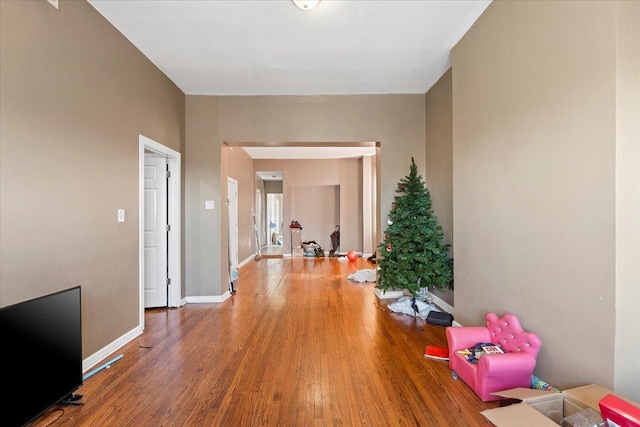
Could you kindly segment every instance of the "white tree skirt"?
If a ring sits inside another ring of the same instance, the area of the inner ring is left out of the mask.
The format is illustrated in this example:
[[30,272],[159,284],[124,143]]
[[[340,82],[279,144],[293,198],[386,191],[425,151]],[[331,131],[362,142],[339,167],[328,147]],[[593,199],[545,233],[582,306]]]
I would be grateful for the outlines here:
[[348,278],[353,281],[361,283],[366,282],[376,282],[377,278],[375,269],[361,269],[356,272],[349,275]]
[[423,301],[416,300],[415,303],[418,309],[417,314],[412,305],[412,301],[413,297],[404,296],[400,298],[395,302],[388,305],[387,308],[389,311],[394,312],[406,314],[419,317],[423,319],[426,319],[430,311],[440,311],[432,304],[428,304]]

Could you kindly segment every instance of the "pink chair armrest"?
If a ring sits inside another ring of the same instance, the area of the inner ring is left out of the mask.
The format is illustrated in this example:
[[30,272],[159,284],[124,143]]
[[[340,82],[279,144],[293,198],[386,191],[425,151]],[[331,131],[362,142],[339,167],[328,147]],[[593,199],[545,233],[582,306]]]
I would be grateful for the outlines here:
[[510,376],[517,376],[523,374],[529,377],[532,373],[536,365],[536,360],[531,354],[524,352],[516,353],[492,354],[480,357],[478,361],[477,372],[479,377],[490,377],[494,374],[503,375],[506,373]]
[[481,342],[491,342],[491,336],[489,330],[485,327],[477,326],[470,326],[468,327],[446,327],[446,333],[450,355],[450,357],[457,350],[470,348]]
[[535,367],[535,360],[531,354],[524,352],[512,353],[483,355],[479,359],[477,367],[475,382],[472,387],[474,390],[483,401],[499,400],[499,397],[492,395],[493,392],[518,387],[530,387],[531,381],[531,376]]

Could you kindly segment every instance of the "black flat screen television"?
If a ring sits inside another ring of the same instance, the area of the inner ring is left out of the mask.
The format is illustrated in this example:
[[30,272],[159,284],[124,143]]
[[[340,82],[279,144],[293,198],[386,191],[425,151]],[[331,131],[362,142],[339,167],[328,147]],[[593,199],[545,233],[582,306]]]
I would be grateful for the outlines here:
[[0,387],[3,391],[3,397],[0,401],[0,424],[5,427],[22,426],[36,419],[53,406],[66,399],[74,398],[73,393],[83,384],[82,361],[81,298],[81,287],[77,286],[51,294],[5,307],[0,308],[0,339],[2,343],[2,362],[5,373],[2,378]]

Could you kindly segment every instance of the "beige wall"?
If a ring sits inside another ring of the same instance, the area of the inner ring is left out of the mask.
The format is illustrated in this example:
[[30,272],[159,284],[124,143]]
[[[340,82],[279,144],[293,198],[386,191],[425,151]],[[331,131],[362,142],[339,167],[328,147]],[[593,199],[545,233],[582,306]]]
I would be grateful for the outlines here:
[[[187,116],[186,157],[197,164],[199,170],[186,172],[187,179],[194,178],[184,184],[189,206],[204,206],[202,192],[208,185],[214,185],[210,191],[219,207],[224,195],[220,191],[219,179],[212,182],[209,177],[219,173],[223,176],[227,172],[226,160],[213,158],[211,162],[206,159],[194,159],[190,153],[208,152],[210,144],[214,144],[219,153],[223,142],[348,142],[379,141],[381,163],[377,163],[380,207],[384,225],[392,202],[397,182],[407,174],[411,157],[415,158],[420,173],[424,174],[424,127],[425,115],[424,95],[360,95],[356,96],[231,96],[220,97],[187,96]],[[187,237],[192,239],[184,244],[195,256],[186,255],[186,271],[201,282],[193,285],[186,276],[188,296],[220,296],[227,290],[228,272],[219,267],[226,264],[226,218],[218,214],[219,210],[212,214],[212,222],[207,222],[201,235],[197,236],[187,230]],[[204,137],[194,133],[194,138],[190,138],[190,129],[209,129]],[[194,213],[187,216],[203,221],[205,213]],[[276,167],[260,168],[254,170],[282,170]],[[219,116],[213,115],[214,105],[218,108]]]
[[[452,169],[453,165],[452,156],[452,72],[450,68],[429,90],[425,98],[426,105],[425,109],[426,115],[425,130],[426,138],[426,173],[424,177],[426,184],[431,196],[433,211],[442,227],[444,235],[444,243],[452,245],[453,237]],[[454,292],[451,290],[444,292],[435,291],[436,295],[450,305],[454,306]],[[451,255],[453,252],[453,247],[451,247]]]
[[[518,313],[525,328],[540,334],[543,344],[535,374],[561,388],[593,382],[612,387],[634,373],[637,385],[637,363],[631,364],[628,356],[616,356],[616,349],[632,338],[629,328],[639,329],[639,315],[628,307],[616,312],[616,292],[638,297],[629,282],[616,287],[616,273],[629,272],[637,285],[637,270],[616,263],[616,177],[623,178],[630,170],[616,174],[616,2],[548,2],[493,2],[453,51],[453,177],[455,288],[456,315],[462,324],[479,324],[487,311]],[[637,128],[625,121],[617,123],[637,140]],[[629,43],[637,29],[626,28],[622,36]],[[628,256],[637,254],[637,240],[628,247]],[[629,324],[617,329],[616,316],[620,316]],[[636,229],[637,221],[630,219],[629,229]],[[637,148],[627,148],[637,158]],[[618,206],[628,201],[622,194]]]
[[424,174],[424,95],[360,95],[356,96],[240,96],[220,97],[220,133],[225,141],[272,142],[347,142],[380,141],[380,155],[384,160],[381,165],[382,192],[380,203],[385,220],[393,199],[395,186],[398,180],[405,176],[409,167],[411,156],[415,157],[420,172]]
[[[184,160],[185,164],[185,265],[185,296],[201,296],[222,295],[228,289],[228,261],[227,246],[222,250],[222,240],[226,241],[228,234],[225,211],[227,188],[225,175],[225,186],[221,186],[222,176],[227,173],[226,155],[224,162],[222,158],[226,151],[221,149],[216,118],[218,114],[218,102],[215,97],[199,96],[186,96],[186,138],[189,142],[185,148]],[[208,200],[214,200],[214,209],[206,211],[204,203]]]
[[[340,221],[340,186],[336,185],[303,185],[303,186],[291,186],[291,218],[299,221],[303,228],[300,232],[302,241],[315,241],[324,250],[331,250],[331,240],[329,236]],[[282,235],[289,237],[291,230],[286,230]]]
[[[83,333],[83,354],[85,358],[139,326],[138,241],[138,154],[140,133],[181,153],[184,139],[184,94],[97,12],[88,3],[62,0],[58,11],[45,1],[0,1],[0,227],[0,302],[3,306],[76,285],[82,285]],[[116,214],[118,208],[126,209],[126,223],[117,223]]]
[[335,225],[340,224],[340,246],[339,251],[342,253],[352,250],[359,252],[363,252],[363,163],[361,159],[342,159],[339,164],[340,170],[340,221],[331,227],[326,229],[329,235],[335,230]]
[[640,176],[638,172],[640,163],[640,53],[640,1],[617,3],[616,35],[617,39],[616,106],[616,291],[615,377],[614,381],[616,390],[626,395],[633,396],[636,401],[640,402],[640,364],[635,356],[640,353],[640,343],[638,331],[640,327],[640,316],[637,311],[640,300],[640,240]]
[[376,166],[377,156],[367,156],[362,158],[362,223],[363,257],[367,254],[377,255],[377,247],[378,243],[376,230],[377,224],[376,173]]
[[281,181],[264,181],[264,192],[267,193],[282,193],[283,189],[283,182]]

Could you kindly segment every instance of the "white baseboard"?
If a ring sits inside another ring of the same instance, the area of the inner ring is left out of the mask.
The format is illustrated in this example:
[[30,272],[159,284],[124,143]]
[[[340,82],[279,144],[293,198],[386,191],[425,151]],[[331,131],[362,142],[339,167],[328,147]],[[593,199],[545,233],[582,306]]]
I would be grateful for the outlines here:
[[226,300],[232,296],[228,290],[227,292],[219,296],[196,296],[186,297],[187,304],[188,303],[220,303]]
[[[434,304],[439,307],[443,310],[453,315],[455,315],[455,308],[447,303],[443,300],[432,293],[430,291],[430,295],[432,296]],[[462,325],[454,320],[452,324],[454,326],[460,327]]]
[[439,307],[448,313],[455,315],[455,311],[454,307],[453,307],[440,298],[433,294],[433,293],[429,292],[429,293],[433,299],[433,302]]
[[143,330],[139,325],[137,327],[123,335],[114,341],[88,357],[84,359],[82,365],[83,373],[88,371],[100,362],[128,343],[135,338],[142,334]]
[[238,264],[238,269],[242,267],[248,263],[249,261],[254,260],[257,255],[258,254],[254,254],[254,255],[248,257],[242,261]]

